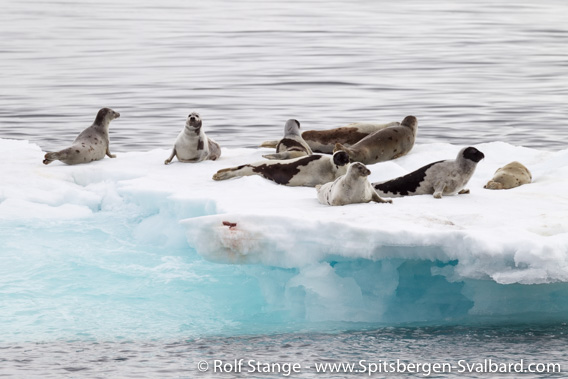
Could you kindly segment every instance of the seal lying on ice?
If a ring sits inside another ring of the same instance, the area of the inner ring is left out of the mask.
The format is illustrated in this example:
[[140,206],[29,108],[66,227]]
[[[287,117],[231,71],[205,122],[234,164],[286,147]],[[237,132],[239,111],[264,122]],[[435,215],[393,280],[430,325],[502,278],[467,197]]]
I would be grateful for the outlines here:
[[521,185],[531,183],[532,179],[532,176],[529,170],[523,165],[520,162],[514,161],[498,169],[491,180],[483,187],[487,189],[509,189],[517,187]]
[[321,185],[316,185],[318,199],[321,204],[334,206],[358,203],[366,203],[372,201],[383,203],[392,203],[392,200],[386,200],[381,198],[367,179],[372,172],[360,162],[350,164],[345,175],[338,178],[334,181]]
[[259,175],[267,179],[283,185],[292,186],[304,186],[313,187],[319,184],[324,184],[332,181],[346,172],[349,159],[346,153],[342,151],[338,151],[331,156],[315,154],[287,160],[282,160],[262,161],[220,170],[213,177],[213,179],[219,181],[242,176]]
[[369,164],[391,160],[402,156],[408,153],[414,145],[417,129],[417,119],[413,116],[408,116],[398,125],[388,127],[377,131],[369,135],[350,147],[346,147],[339,143],[335,145],[335,151],[340,150],[346,151],[349,154],[351,161]]
[[455,160],[447,160],[435,162],[427,165],[415,171],[408,174],[388,181],[373,183],[373,186],[379,194],[383,196],[396,197],[414,195],[433,194],[435,198],[442,198],[442,195],[449,195],[469,193],[469,190],[463,189],[472,176],[479,161],[484,158],[484,154],[473,147],[466,147],[459,152]]
[[[312,130],[304,131],[301,135],[313,152],[320,153],[332,154],[337,143],[341,143],[343,146],[348,147],[355,144],[365,137],[377,131],[387,127],[400,125],[400,122],[392,122],[384,124],[356,122],[342,127],[324,130]],[[265,141],[259,146],[264,147],[276,147],[279,141]]]

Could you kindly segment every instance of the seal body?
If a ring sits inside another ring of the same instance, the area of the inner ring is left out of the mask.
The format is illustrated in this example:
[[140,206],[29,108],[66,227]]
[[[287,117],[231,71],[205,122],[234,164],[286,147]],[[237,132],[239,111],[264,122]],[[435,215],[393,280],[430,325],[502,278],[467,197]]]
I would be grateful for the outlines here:
[[312,187],[332,181],[346,172],[349,158],[345,152],[340,151],[333,154],[333,156],[315,154],[287,160],[283,160],[263,161],[220,170],[212,178],[218,181],[238,177],[254,175],[259,175],[278,184],[290,186],[305,186]]
[[101,108],[98,112],[95,120],[92,125],[79,134],[71,146],[58,152],[46,152],[43,163],[47,165],[53,161],[58,160],[69,165],[81,164],[103,159],[106,155],[114,159],[116,155],[111,154],[109,146],[110,142],[109,137],[109,123],[114,119],[120,117],[120,114],[109,108]]
[[417,119],[413,116],[408,116],[398,125],[388,127],[375,132],[369,135],[350,147],[346,147],[339,143],[335,145],[335,150],[342,150],[348,153],[352,161],[359,162],[366,164],[372,164],[397,158],[406,154],[411,150],[415,142],[417,127]]
[[483,187],[487,189],[509,189],[517,187],[521,185],[531,183],[532,179],[532,176],[529,170],[522,164],[520,162],[514,161],[498,169],[491,180]]
[[271,159],[278,159],[282,160],[294,158],[312,154],[312,150],[304,140],[300,134],[300,122],[294,119],[289,119],[285,125],[285,129],[284,138],[279,141],[276,147],[276,154],[271,154],[263,155],[264,158]]
[[[348,147],[355,144],[368,135],[387,127],[401,125],[397,122],[385,123],[387,124],[371,123],[352,123],[342,127],[325,130],[309,130],[302,133],[302,137],[314,153],[321,153],[332,154],[337,143],[341,143],[343,146]],[[261,144],[261,147],[276,147],[279,141],[267,141]]]
[[375,201],[381,203],[392,203],[392,201],[381,198],[377,193],[367,178],[371,171],[360,162],[350,164],[345,175],[338,178],[334,181],[321,185],[316,186],[318,199],[321,204],[334,206],[358,203],[366,203],[371,201]]
[[461,150],[458,154],[456,160],[449,160],[434,162],[406,175],[384,182],[373,183],[373,186],[380,195],[385,196],[396,197],[414,195],[433,194],[435,198],[440,198],[444,195],[451,195],[469,193],[469,191],[464,188],[472,176],[479,161],[484,158],[484,154],[473,147],[468,147]]
[[215,160],[221,156],[221,149],[218,143],[207,137],[202,128],[202,121],[198,113],[192,112],[187,118],[185,126],[179,134],[176,140],[171,154],[169,158],[164,161],[166,165],[170,163],[176,155],[180,162],[186,162],[193,163],[205,160]]

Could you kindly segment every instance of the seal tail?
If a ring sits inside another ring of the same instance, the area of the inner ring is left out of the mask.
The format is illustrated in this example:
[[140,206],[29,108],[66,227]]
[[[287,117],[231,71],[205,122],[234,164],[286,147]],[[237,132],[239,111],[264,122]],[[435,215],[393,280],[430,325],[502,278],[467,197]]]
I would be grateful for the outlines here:
[[272,148],[276,148],[279,142],[279,140],[275,140],[271,141],[266,141],[261,144],[260,147]]
[[242,176],[249,176],[254,174],[250,165],[244,165],[240,166],[218,170],[213,176],[212,179],[216,181],[220,181],[229,179]]
[[58,160],[60,159],[59,154],[58,152],[49,152],[45,154],[43,162],[46,166],[47,165],[56,160]]

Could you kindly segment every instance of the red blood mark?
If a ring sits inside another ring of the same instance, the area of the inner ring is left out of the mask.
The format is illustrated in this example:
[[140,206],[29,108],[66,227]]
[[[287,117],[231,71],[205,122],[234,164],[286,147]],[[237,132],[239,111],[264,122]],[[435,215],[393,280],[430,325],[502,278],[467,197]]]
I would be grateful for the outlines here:
[[232,223],[227,221],[223,221],[223,225],[229,227],[229,229],[234,229],[237,225],[237,223]]

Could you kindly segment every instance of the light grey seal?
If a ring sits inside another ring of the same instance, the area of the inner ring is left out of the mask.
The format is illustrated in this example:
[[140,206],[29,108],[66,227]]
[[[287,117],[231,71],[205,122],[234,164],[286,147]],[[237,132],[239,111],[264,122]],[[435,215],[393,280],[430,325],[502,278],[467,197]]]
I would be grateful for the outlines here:
[[521,185],[531,183],[532,179],[532,176],[529,170],[522,164],[520,162],[514,161],[498,169],[491,180],[483,187],[487,189],[509,189],[517,187]]
[[459,152],[455,160],[447,160],[431,163],[415,171],[403,176],[388,181],[373,183],[373,186],[379,195],[392,197],[396,197],[414,195],[433,194],[435,198],[442,198],[442,195],[451,195],[469,193],[469,190],[464,188],[472,176],[479,161],[484,158],[484,154],[473,147],[466,147]]
[[231,168],[219,170],[212,178],[218,181],[242,176],[259,175],[278,184],[290,186],[303,186],[314,187],[319,184],[323,184],[334,180],[346,172],[349,159],[345,152],[340,151],[333,154],[333,156],[315,154],[287,160],[262,161]]
[[221,156],[221,149],[218,143],[206,136],[202,127],[202,121],[198,113],[192,112],[187,118],[185,126],[179,134],[176,140],[171,154],[169,158],[164,161],[167,166],[176,155],[180,162],[191,163],[200,162],[204,160],[215,160]]
[[[345,147],[351,146],[370,134],[387,127],[400,125],[400,122],[382,123],[372,123],[356,122],[337,128],[325,130],[312,130],[304,131],[301,135],[313,152],[320,153],[332,154],[337,143],[341,143]],[[276,147],[279,140],[263,142],[260,147]]]
[[285,123],[284,138],[279,141],[276,147],[276,154],[271,154],[263,155],[263,157],[268,159],[283,160],[290,159],[312,154],[312,150],[304,140],[300,134],[300,122],[294,119],[290,119]]
[[326,205],[339,206],[357,203],[367,203],[373,201],[380,203],[392,203],[392,200],[385,200],[379,196],[367,178],[372,172],[360,162],[350,164],[345,175],[338,178],[334,181],[321,185],[316,186],[318,199],[320,203]]
[[105,158],[105,154],[111,158],[115,158],[116,155],[111,154],[109,146],[109,123],[114,119],[120,117],[120,114],[109,108],[101,108],[98,112],[95,120],[92,125],[79,134],[71,146],[58,152],[50,152],[46,153],[44,158],[43,163],[47,165],[53,161],[58,160],[69,165],[87,163]]
[[400,125],[392,126],[377,131],[369,135],[350,147],[346,147],[339,143],[335,145],[335,150],[342,150],[348,153],[352,161],[370,164],[391,160],[402,156],[408,153],[414,145],[418,123],[416,117],[412,116],[406,116]]

